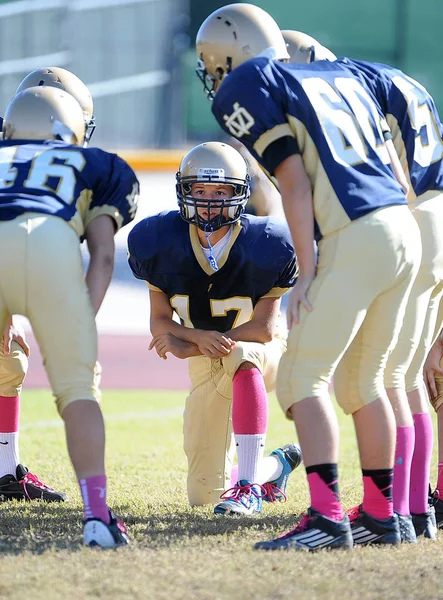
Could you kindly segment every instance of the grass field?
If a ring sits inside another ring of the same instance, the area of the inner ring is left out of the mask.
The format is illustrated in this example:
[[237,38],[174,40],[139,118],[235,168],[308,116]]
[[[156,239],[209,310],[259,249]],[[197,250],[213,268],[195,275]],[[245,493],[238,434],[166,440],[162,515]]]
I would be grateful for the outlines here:
[[[350,552],[290,553],[265,553],[252,550],[253,542],[272,537],[293,526],[297,514],[307,507],[308,499],[303,467],[290,477],[287,502],[268,505],[257,518],[230,518],[213,515],[211,507],[188,508],[185,489],[186,463],[182,449],[181,420],[184,392],[104,392],[103,407],[107,423],[107,456],[110,506],[128,523],[132,546],[115,551],[90,550],[81,546],[81,504],[76,482],[66,455],[63,431],[48,391],[24,391],[22,407],[21,460],[49,484],[68,493],[71,501],[59,506],[31,503],[5,503],[0,505],[0,600],[27,597],[42,599],[124,598],[163,600],[193,599],[208,600],[243,598],[315,600],[320,599],[442,599],[443,536],[435,543],[422,540],[418,545],[395,548],[359,548]],[[347,508],[361,500],[360,474],[351,419],[340,414],[342,437],[341,488],[343,503]],[[275,398],[271,398],[269,431],[267,445],[268,451],[295,438],[292,424],[283,418]]]

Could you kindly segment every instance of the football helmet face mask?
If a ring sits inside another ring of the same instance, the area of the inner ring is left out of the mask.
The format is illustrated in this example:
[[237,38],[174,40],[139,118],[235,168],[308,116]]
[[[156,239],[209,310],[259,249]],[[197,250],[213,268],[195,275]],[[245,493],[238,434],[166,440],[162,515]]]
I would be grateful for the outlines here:
[[82,108],[72,96],[60,89],[47,86],[38,86],[23,90],[14,96],[6,109],[3,124],[3,139],[7,140],[12,139],[37,140],[59,139],[71,144],[82,145],[85,137],[85,125]]
[[[245,160],[235,149],[226,144],[218,142],[206,142],[193,148],[182,160],[176,178],[176,193],[181,216],[185,221],[207,233],[215,231],[226,225],[230,225],[239,220],[244,211],[250,195],[250,179]],[[192,184],[214,184],[231,185],[234,191],[233,196],[229,198],[206,199],[192,196]],[[198,208],[204,208],[207,213],[207,219],[199,214]],[[215,216],[211,217],[215,212]]]
[[310,36],[301,32],[290,30],[282,30],[282,34],[287,46],[290,57],[290,62],[300,64],[308,64],[312,62],[322,60],[335,61],[337,57],[329,50],[320,44],[317,40]]
[[251,4],[241,3],[225,6],[213,12],[201,25],[196,37],[196,47],[198,62],[196,73],[202,82],[208,98],[212,99],[225,76],[245,61],[258,56],[263,56],[278,60],[288,60],[289,56],[283,37],[277,24],[271,16],[264,10]]
[[80,105],[83,111],[86,130],[84,146],[88,145],[96,127],[95,120],[93,113],[93,100],[88,88],[76,75],[65,69],[58,67],[39,68],[32,72],[25,77],[17,88],[16,94],[28,88],[36,86],[51,86],[63,90],[75,98]]

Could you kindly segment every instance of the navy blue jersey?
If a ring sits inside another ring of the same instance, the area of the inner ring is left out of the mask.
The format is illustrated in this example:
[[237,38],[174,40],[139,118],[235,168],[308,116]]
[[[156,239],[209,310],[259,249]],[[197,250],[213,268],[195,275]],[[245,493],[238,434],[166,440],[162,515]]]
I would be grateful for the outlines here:
[[250,320],[256,303],[263,297],[279,297],[295,284],[296,262],[289,231],[285,223],[270,217],[255,217],[245,214],[232,227],[232,236],[226,249],[219,262],[219,271],[214,271],[207,261],[200,244],[196,227],[185,222],[176,210],[162,213],[144,219],[133,228],[128,237],[129,263],[135,277],[146,281],[151,289],[164,292],[169,297],[171,305],[185,326],[225,332]]
[[362,78],[373,94],[387,118],[388,124],[391,130],[395,146],[403,166],[410,179],[413,190],[417,196],[431,190],[443,190],[443,133],[439,115],[433,99],[424,87],[398,69],[383,64],[359,61],[343,58],[338,61],[349,68],[356,77]]
[[35,212],[49,214],[62,218],[74,228],[80,237],[91,220],[99,215],[108,215],[114,219],[117,229],[130,222],[134,217],[136,211],[139,191],[139,184],[133,171],[126,162],[117,156],[97,148],[83,148],[58,141],[42,141],[11,140],[0,142],[0,220],[10,220],[26,212]]
[[346,67],[335,62],[321,61],[307,65],[286,64],[260,57],[247,61],[235,69],[222,83],[212,103],[212,111],[223,129],[244,143],[258,161],[270,173],[288,157],[300,153],[313,188],[314,214],[321,236],[347,225],[351,221],[382,207],[407,203],[404,194],[394,176],[383,137],[381,122],[382,116],[368,89],[359,82]]

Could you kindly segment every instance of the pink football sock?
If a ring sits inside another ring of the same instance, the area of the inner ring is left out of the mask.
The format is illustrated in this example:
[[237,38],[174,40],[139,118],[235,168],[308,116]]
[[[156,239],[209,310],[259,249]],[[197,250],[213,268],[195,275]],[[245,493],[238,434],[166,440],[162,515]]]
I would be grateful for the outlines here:
[[380,470],[362,470],[363,474],[363,498],[362,507],[363,511],[380,520],[386,520],[392,517],[394,512],[392,496],[393,492],[393,469],[382,469]]
[[233,393],[232,414],[233,430],[237,448],[238,466],[238,480],[245,480],[256,482],[260,462],[263,458],[268,416],[268,401],[263,376],[258,368],[237,371],[233,379]]
[[263,377],[259,369],[253,368],[254,369],[242,370],[237,371],[233,379],[233,400],[232,413],[233,429],[235,434],[262,434],[266,433],[268,417],[268,404],[266,391]]
[[19,426],[20,402],[19,396],[11,397],[6,397],[0,396],[0,477],[7,475],[16,475],[16,466],[20,463],[19,448],[19,434],[18,430]]
[[84,519],[100,519],[106,523],[110,523],[109,510],[106,501],[107,479],[105,475],[100,476],[95,476],[79,480],[79,484],[84,506]]
[[394,511],[398,514],[406,516],[410,514],[409,498],[411,466],[414,449],[415,432],[412,426],[397,427],[397,432],[394,467],[393,492],[393,499]]
[[338,484],[337,478],[328,485],[322,478],[318,472],[308,472],[307,475],[308,483],[310,491],[311,503],[312,508],[328,518],[337,521],[342,520],[344,516],[342,507],[338,496],[338,492],[334,492],[333,488],[337,488]]
[[428,492],[430,468],[433,445],[433,429],[431,417],[429,413],[421,413],[419,414],[413,414],[415,433],[415,445],[411,469],[410,498],[410,511],[414,514],[423,514],[428,512]]
[[0,433],[14,433],[18,431],[19,422],[20,404],[19,396],[11,397],[6,397],[0,396]]

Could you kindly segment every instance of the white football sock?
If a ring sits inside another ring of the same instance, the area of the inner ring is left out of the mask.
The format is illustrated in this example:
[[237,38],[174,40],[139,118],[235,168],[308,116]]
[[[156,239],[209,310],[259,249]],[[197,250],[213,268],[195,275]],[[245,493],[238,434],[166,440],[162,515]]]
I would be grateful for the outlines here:
[[258,483],[263,484],[267,482],[273,481],[277,479],[281,474],[283,470],[283,466],[281,462],[277,456],[273,455],[271,456],[264,457],[260,464],[259,468],[258,477]]
[[257,479],[260,466],[263,459],[265,444],[266,434],[253,434],[249,435],[243,434],[234,434],[235,438],[238,462],[238,480],[247,480],[253,483],[258,483]]
[[0,477],[10,474],[16,477],[16,466],[20,463],[19,450],[19,432],[7,433],[0,433]]

